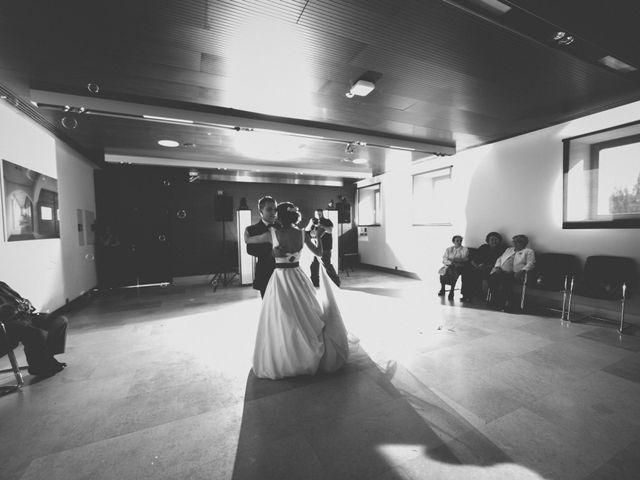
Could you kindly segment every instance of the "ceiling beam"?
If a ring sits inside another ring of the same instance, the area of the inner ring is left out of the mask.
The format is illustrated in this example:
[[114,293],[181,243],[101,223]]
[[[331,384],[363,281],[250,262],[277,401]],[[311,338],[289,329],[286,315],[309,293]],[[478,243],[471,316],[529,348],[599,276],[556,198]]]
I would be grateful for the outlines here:
[[356,142],[378,147],[413,151],[443,156],[456,154],[455,144],[432,142],[414,137],[386,135],[376,132],[301,120],[271,116],[226,108],[201,106],[174,102],[178,107],[161,105],[150,103],[140,103],[99,97],[83,96],[45,90],[31,89],[30,100],[40,107],[63,109],[67,106],[82,115],[99,115],[133,119],[142,121],[171,123],[204,127],[243,130],[262,130],[288,135],[300,136],[328,141],[349,143]]

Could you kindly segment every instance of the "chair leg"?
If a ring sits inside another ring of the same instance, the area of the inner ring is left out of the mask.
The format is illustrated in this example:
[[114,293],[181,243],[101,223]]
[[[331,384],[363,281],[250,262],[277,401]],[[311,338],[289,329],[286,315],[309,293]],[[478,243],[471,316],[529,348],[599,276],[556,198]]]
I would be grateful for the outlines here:
[[529,272],[525,271],[524,278],[522,286],[521,299],[520,306],[521,310],[524,310],[526,291],[526,287],[527,283],[528,273]]
[[572,277],[570,286],[569,297],[567,313],[566,321],[568,322],[572,321],[570,319],[572,304],[572,298],[574,285],[574,281],[575,277]]
[[567,297],[568,276],[569,275],[565,275],[564,281],[563,294],[562,308],[561,315],[561,320],[565,321],[565,313]]
[[625,309],[626,293],[626,283],[623,283],[622,288],[621,310],[619,332],[621,334],[623,333],[624,323],[624,313]]
[[24,385],[24,381],[22,376],[14,353],[13,350],[9,350],[8,355],[13,371],[14,375],[16,379],[18,389]]
[[14,375],[16,379],[17,384],[15,388],[18,389],[24,385],[24,381],[22,376],[13,350],[8,343],[6,330],[4,324],[0,321],[0,332],[2,336],[2,340],[6,343],[7,352]]

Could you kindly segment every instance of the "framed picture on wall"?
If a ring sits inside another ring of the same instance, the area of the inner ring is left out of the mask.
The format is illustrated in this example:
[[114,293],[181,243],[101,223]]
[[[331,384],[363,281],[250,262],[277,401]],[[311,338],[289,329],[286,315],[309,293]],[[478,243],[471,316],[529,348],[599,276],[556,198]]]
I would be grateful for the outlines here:
[[19,241],[52,238],[60,238],[58,194],[58,187],[56,179],[3,159],[2,164],[2,207],[4,226],[4,240],[9,241]]

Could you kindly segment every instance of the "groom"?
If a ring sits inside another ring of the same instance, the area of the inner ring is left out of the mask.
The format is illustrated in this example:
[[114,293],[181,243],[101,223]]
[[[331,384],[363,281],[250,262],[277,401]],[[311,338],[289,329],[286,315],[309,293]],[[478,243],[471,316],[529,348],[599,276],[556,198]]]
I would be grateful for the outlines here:
[[[262,298],[264,296],[267,285],[275,267],[275,259],[272,254],[272,243],[263,243],[261,244],[247,244],[247,253],[257,258],[255,269],[255,274],[253,284],[253,288],[260,291]],[[244,235],[245,243],[249,237],[260,235],[267,232],[276,219],[276,201],[270,196],[265,196],[259,199],[258,206],[261,220],[255,224],[250,226],[245,229]]]

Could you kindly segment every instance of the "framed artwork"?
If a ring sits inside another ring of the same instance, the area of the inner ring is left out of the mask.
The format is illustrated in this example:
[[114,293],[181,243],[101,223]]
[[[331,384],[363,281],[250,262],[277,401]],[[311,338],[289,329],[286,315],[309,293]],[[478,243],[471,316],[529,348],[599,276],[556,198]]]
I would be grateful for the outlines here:
[[5,241],[16,241],[33,240],[60,237],[59,213],[57,180],[53,178],[3,159],[2,164],[2,205]]

